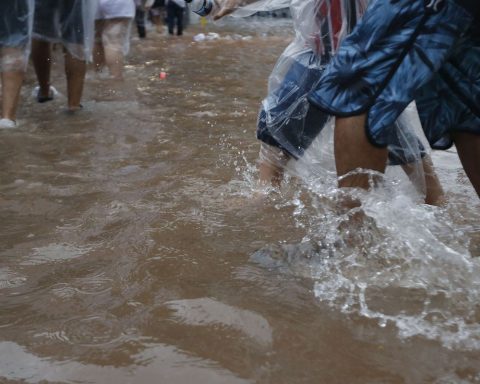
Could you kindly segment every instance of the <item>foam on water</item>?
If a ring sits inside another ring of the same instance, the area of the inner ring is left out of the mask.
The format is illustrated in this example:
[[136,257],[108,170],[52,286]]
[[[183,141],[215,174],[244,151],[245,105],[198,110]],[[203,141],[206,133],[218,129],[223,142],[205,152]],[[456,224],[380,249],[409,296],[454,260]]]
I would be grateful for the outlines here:
[[66,261],[82,256],[86,254],[93,249],[92,247],[86,246],[78,246],[71,244],[61,244],[53,243],[43,247],[39,247],[33,248],[33,251],[31,255],[20,264],[23,265],[36,265],[55,262]]
[[[448,348],[480,349],[480,313],[478,305],[480,261],[471,257],[468,251],[459,244],[450,244],[439,236],[437,230],[442,224],[439,218],[423,207],[399,204],[399,197],[390,204],[386,202],[378,203],[364,202],[365,211],[370,219],[369,224],[362,223],[356,228],[358,243],[350,244],[341,243],[341,247],[334,247],[334,256],[312,266],[312,276],[315,280],[315,296],[344,312],[378,320],[380,327],[390,322],[396,326],[400,337],[420,336],[440,341]],[[337,233],[339,238],[345,237],[341,230]],[[323,236],[318,232],[310,236]],[[375,229],[369,228],[372,222]],[[446,227],[450,225],[447,220]]]
[[[268,246],[251,256],[254,263],[260,258],[267,267],[313,279],[315,297],[347,316],[359,316],[377,321],[379,327],[394,326],[400,338],[420,337],[442,343],[446,348],[462,350],[480,350],[480,258],[470,252],[470,241],[478,230],[478,201],[472,189],[467,196],[449,195],[451,201],[444,209],[421,204],[418,190],[395,170],[388,170],[381,186],[371,192],[337,190],[333,156],[327,145],[321,147],[317,141],[305,158],[287,166],[290,173],[303,180],[293,194],[279,193],[284,198],[276,204],[279,208],[289,205],[293,208],[293,217],[296,226],[305,229],[305,235],[300,244],[283,244],[277,247]],[[352,209],[339,209],[339,203],[347,197],[361,201],[361,207]],[[248,166],[244,170],[244,180],[252,184],[252,168]],[[454,189],[452,180],[442,180],[447,191]],[[457,159],[456,173],[462,168]],[[464,214],[459,214],[459,207],[463,207]],[[307,257],[304,247],[308,248]]]

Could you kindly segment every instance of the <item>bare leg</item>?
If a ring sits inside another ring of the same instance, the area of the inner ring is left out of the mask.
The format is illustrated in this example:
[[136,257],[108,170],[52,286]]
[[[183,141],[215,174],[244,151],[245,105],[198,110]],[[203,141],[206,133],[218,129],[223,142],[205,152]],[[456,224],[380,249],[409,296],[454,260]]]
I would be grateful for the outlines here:
[[152,16],[152,20],[154,25],[155,25],[157,33],[159,33],[163,32],[162,16],[158,15],[154,15],[156,16]]
[[67,79],[68,107],[69,111],[75,111],[81,108],[80,103],[83,91],[84,82],[86,71],[86,61],[78,59],[72,56],[70,52],[66,51],[65,54],[65,71]]
[[19,100],[21,87],[23,82],[25,72],[23,69],[24,61],[23,63],[24,56],[22,50],[14,48],[0,48],[2,62],[4,66],[4,71],[1,75],[2,83],[2,113],[0,117],[14,121],[16,120],[16,112]]
[[289,158],[284,152],[277,148],[262,143],[259,156],[259,183],[266,186],[270,185],[278,188],[283,180],[284,174],[284,168],[289,159]]
[[102,41],[102,37],[104,26],[104,20],[95,20],[95,42],[93,52],[93,57],[94,67],[96,72],[101,72],[101,71],[105,65],[105,54],[103,45]]
[[425,203],[431,205],[439,206],[444,205],[447,201],[441,184],[436,173],[430,156],[426,156],[422,161],[425,177],[426,190]]
[[[443,189],[436,173],[430,156],[428,155],[422,159],[422,163],[423,173],[425,184],[425,204],[436,206],[440,206],[444,205],[447,201]],[[415,184],[415,177],[416,175],[415,170],[418,164],[411,165],[407,164],[402,166],[403,169],[412,182]]]
[[279,187],[283,179],[283,170],[282,168],[268,162],[262,161],[259,164],[259,182],[263,185],[271,185],[274,187]]
[[343,177],[345,175],[359,168],[381,172],[385,171],[387,159],[387,149],[373,146],[369,141],[365,132],[365,128],[366,114],[363,115],[345,118],[336,118],[334,141],[334,150],[337,173],[339,180],[339,187],[357,187],[369,190],[371,177],[368,173],[360,171],[354,174]]
[[51,57],[51,44],[48,42],[32,39],[32,51],[31,55],[38,82],[40,88],[38,97],[47,98],[50,96],[50,87]]
[[25,72],[21,71],[16,72],[2,72],[2,117],[11,120],[16,121],[16,112],[19,100],[20,92],[24,77],[24,73]]
[[453,137],[458,153],[464,169],[479,197],[480,197],[480,135],[463,132],[454,134]]
[[128,39],[130,19],[125,18],[108,19],[104,21],[104,27],[102,36],[102,40],[105,54],[105,61],[113,78],[119,80],[123,79],[124,55],[125,44],[128,44],[127,39]]

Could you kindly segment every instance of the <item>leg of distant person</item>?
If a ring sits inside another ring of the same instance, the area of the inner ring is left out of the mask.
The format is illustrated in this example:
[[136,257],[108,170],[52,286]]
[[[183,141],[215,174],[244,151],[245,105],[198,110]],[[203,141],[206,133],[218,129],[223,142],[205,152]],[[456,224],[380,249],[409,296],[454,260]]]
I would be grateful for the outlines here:
[[173,2],[169,2],[167,6],[167,19],[168,31],[169,35],[174,35],[175,19],[175,5]]
[[179,6],[176,8],[178,8],[176,13],[177,23],[177,35],[179,36],[183,35],[183,26],[184,12],[184,8],[183,8]]
[[102,40],[105,57],[105,62],[110,71],[110,75],[115,79],[119,80],[123,79],[124,56],[127,49],[125,48],[128,44],[130,19],[126,18],[117,18],[105,20],[105,23],[102,35]]
[[16,113],[20,95],[20,90],[23,82],[24,76],[24,71],[18,71],[16,72],[2,72],[2,118],[11,120],[16,122]]
[[[19,100],[21,87],[24,79],[24,73],[23,69],[16,71],[10,70],[2,72],[2,119],[8,119],[14,122],[16,121],[16,112]],[[5,56],[18,54],[17,49],[13,48],[2,48],[1,51],[2,61]],[[21,63],[19,68],[22,68]]]
[[70,52],[66,51],[65,50],[65,71],[67,79],[68,110],[72,112],[76,111],[82,108],[80,103],[83,91],[84,81],[87,67],[85,59],[84,61],[74,57]]
[[95,40],[93,52],[93,59],[94,67],[96,72],[101,72],[105,65],[105,52],[102,40],[103,31],[104,31],[105,20],[95,20]]
[[50,77],[52,60],[51,53],[51,44],[46,41],[38,40],[34,39],[32,42],[32,47],[31,56],[34,68],[39,86],[39,89],[37,97],[39,101],[51,99],[50,86]]
[[145,13],[146,12],[139,7],[137,7],[135,15],[135,20],[137,28],[137,30],[139,38],[146,38],[145,14]]

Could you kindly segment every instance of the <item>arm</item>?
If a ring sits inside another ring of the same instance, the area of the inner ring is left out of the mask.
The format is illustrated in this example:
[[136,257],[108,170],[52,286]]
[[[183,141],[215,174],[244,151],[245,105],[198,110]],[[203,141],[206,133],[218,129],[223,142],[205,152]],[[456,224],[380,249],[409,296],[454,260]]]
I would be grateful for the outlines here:
[[232,13],[236,10],[241,7],[259,1],[257,0],[215,0],[215,5],[214,11],[212,15],[214,20],[217,20]]

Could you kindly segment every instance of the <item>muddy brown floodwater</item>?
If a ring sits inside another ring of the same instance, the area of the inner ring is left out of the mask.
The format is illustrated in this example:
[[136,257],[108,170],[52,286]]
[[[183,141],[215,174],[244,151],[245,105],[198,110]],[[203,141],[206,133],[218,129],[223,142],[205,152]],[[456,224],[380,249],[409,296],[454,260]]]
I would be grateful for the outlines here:
[[[35,82],[31,67],[22,94],[19,129],[0,133],[0,383],[292,383],[480,383],[480,321],[479,204],[452,151],[434,156],[451,201],[447,208],[437,209],[414,204],[401,193],[364,202],[369,219],[357,227],[342,226],[331,208],[334,194],[314,178],[260,198],[254,192],[258,146],[254,132],[259,103],[266,93],[266,80],[276,60],[293,35],[288,20],[235,22],[222,26],[207,25],[208,31],[219,32],[220,40],[192,42],[200,27],[191,27],[183,38],[169,38],[153,33],[144,41],[133,40],[124,83],[116,84],[89,73],[86,81],[83,112],[71,116],[64,113],[65,96],[43,105],[32,102],[30,94]],[[65,95],[61,55],[57,50],[52,83]],[[166,79],[158,78],[161,71],[168,73]]]

